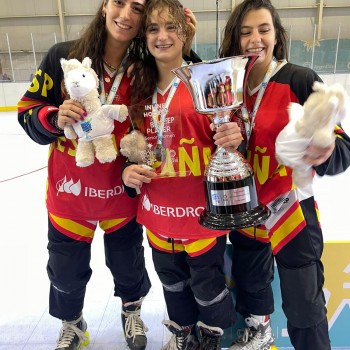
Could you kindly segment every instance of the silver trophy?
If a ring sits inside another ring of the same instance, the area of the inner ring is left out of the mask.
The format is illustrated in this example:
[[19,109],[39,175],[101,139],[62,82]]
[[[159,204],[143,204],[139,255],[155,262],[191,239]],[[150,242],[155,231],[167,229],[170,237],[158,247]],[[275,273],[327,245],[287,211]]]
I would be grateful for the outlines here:
[[[230,152],[219,146],[212,156],[206,168],[204,177],[206,200],[206,208],[199,217],[199,223],[206,228],[217,230],[229,230],[257,226],[266,220],[270,214],[269,210],[258,202],[253,171],[249,163],[238,151]],[[181,67],[174,69],[173,73],[185,83],[191,95],[197,112],[212,116],[212,121],[216,127],[230,121],[230,115],[231,111],[240,107],[243,102],[244,83],[249,70],[257,58],[256,56],[237,56],[214,60]]]

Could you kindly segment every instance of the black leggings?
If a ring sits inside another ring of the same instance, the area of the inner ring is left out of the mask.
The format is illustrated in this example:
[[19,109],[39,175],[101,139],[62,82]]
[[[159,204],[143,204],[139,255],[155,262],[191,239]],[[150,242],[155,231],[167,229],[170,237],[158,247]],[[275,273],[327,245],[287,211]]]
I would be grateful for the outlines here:
[[224,261],[224,252],[226,248],[226,235],[217,238],[216,244],[208,251],[198,256],[192,257],[188,256],[186,252],[172,253],[166,253],[152,248],[152,253],[155,269],[162,283],[168,314],[171,320],[182,326],[194,325],[200,318],[206,325],[224,328],[230,327],[236,319],[232,298],[226,287],[223,269]]
[[[287,325],[290,338],[295,350],[330,350],[330,345],[326,315],[325,299],[323,294],[324,272],[321,257],[323,249],[323,238],[313,205],[313,197],[301,202],[307,225],[284,247],[275,256],[276,262],[279,274],[282,299],[282,307],[288,321]],[[271,285],[273,278],[273,268],[274,260],[270,245],[247,237],[233,230],[229,236],[231,242],[233,246],[233,260],[232,271],[237,287],[237,311],[244,315],[250,314],[263,315],[271,314],[274,309],[274,303]]]
[[[50,281],[50,296],[49,313],[53,316],[65,320],[71,320],[75,318],[82,312],[84,301],[86,286],[91,277],[92,271],[90,267],[91,251],[91,244],[73,239],[61,233],[53,226],[49,219],[48,242],[49,259],[47,266],[47,270]],[[106,263],[114,278],[115,296],[119,296],[124,302],[137,300],[146,295],[150,289],[151,285],[145,266],[142,227],[133,219],[121,228],[111,233],[104,235],[104,243]]]

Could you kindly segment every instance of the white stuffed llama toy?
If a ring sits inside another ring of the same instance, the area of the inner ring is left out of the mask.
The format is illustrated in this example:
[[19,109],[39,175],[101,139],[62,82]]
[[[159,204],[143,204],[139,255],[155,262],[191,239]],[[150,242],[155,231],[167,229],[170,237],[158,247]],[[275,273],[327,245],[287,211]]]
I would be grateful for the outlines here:
[[303,161],[303,157],[307,148],[310,143],[322,147],[327,147],[335,138],[334,127],[339,124],[350,111],[350,99],[343,87],[339,84],[335,84],[330,86],[316,81],[313,86],[314,91],[309,97],[303,106],[296,103],[290,103],[288,110],[290,120],[286,127],[281,131],[276,140],[276,157],[280,163],[293,169],[293,180],[296,186],[301,190],[305,192],[311,191],[312,179],[312,170],[311,166]]
[[69,94],[70,98],[81,103],[87,113],[83,121],[71,125],[67,124],[64,129],[65,136],[69,139],[74,139],[78,137],[78,142],[76,152],[76,164],[80,167],[85,167],[91,165],[94,161],[94,155],[102,163],[111,162],[116,159],[117,153],[113,143],[112,134],[114,127],[114,120],[122,122],[126,119],[128,112],[126,105],[101,105],[98,92],[99,81],[96,73],[91,67],[91,58],[85,57],[82,62],[75,59],[67,60],[63,58],[60,60],[64,75],[64,81],[66,89]]

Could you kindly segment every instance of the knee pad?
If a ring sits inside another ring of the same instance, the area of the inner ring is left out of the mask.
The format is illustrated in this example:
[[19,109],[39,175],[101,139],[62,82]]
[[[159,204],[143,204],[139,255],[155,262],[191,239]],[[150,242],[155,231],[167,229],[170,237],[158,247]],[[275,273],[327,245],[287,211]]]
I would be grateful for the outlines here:
[[223,329],[230,327],[236,321],[237,317],[234,306],[231,294],[226,288],[215,300],[208,302],[207,300],[206,302],[196,299],[200,313],[203,320],[207,325],[219,327]]
[[183,292],[186,288],[189,285],[190,281],[189,279],[185,280],[184,280],[171,285],[169,285],[162,283],[162,285],[165,291],[170,292]]
[[294,327],[301,328],[308,328],[318,324],[326,317],[325,299],[322,288],[324,279],[322,270],[316,262],[311,265],[295,269],[290,269],[278,266],[279,274],[281,283],[282,307],[288,320]]

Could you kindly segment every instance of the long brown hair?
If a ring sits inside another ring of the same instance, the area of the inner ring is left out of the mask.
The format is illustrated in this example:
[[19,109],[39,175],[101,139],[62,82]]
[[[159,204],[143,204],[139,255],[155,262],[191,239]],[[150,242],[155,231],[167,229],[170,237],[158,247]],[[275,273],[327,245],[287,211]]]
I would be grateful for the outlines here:
[[[107,4],[109,0],[103,0],[96,13],[93,19],[85,30],[80,38],[76,40],[71,49],[68,58],[75,58],[82,61],[84,57],[90,57],[92,61],[92,67],[96,72],[98,76],[102,76],[103,72],[103,58],[107,37],[106,24],[106,20],[103,14],[103,6]],[[128,51],[128,57],[127,66],[139,59],[140,47],[140,38],[136,36],[132,41]],[[146,4],[148,0],[145,1]]]
[[276,34],[276,42],[273,53],[275,57],[279,60],[287,58],[287,36],[285,28],[282,25],[279,15],[274,7],[269,0],[245,0],[235,7],[229,18],[224,31],[224,38],[219,51],[220,57],[225,57],[241,55],[241,44],[240,46],[241,29],[242,23],[245,16],[249,11],[254,10],[264,9],[268,10],[271,14],[272,19]]

